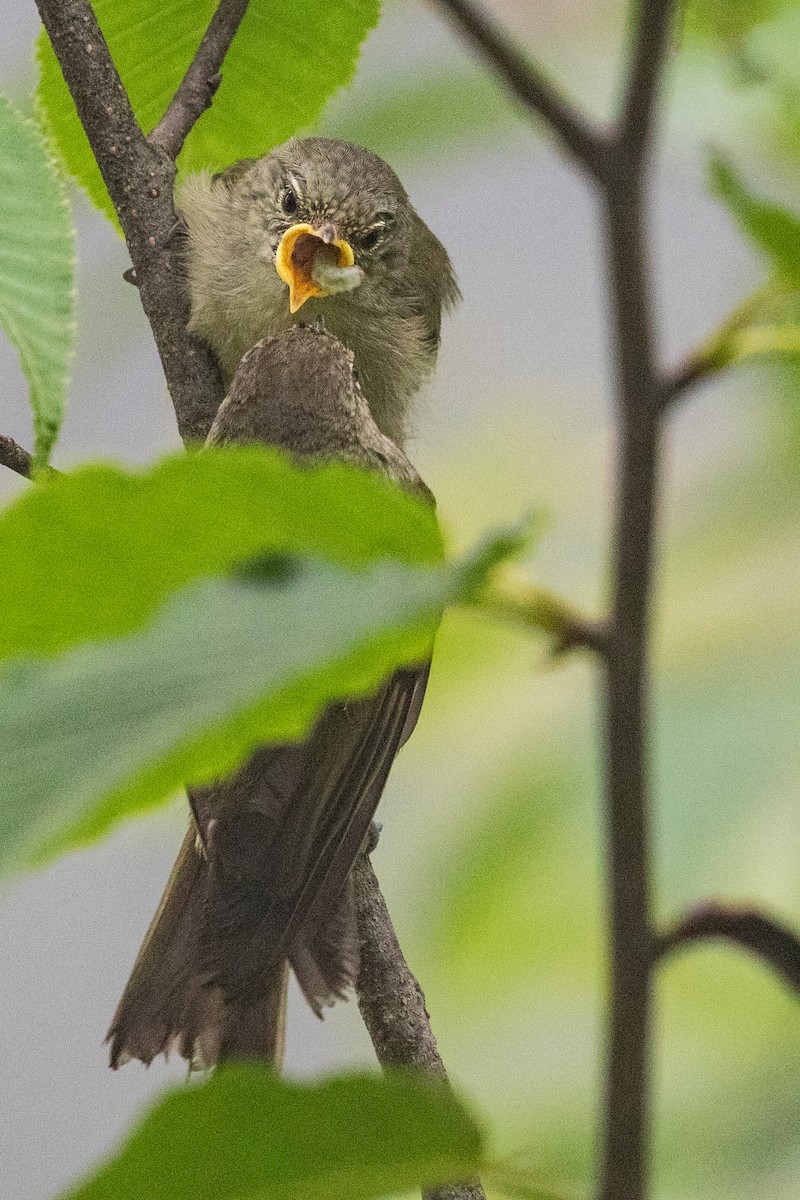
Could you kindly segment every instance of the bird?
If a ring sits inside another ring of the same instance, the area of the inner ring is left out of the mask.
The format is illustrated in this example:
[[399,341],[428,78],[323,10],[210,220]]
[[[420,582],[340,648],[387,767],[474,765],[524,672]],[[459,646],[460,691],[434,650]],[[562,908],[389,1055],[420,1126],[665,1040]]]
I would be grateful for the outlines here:
[[293,138],[261,158],[240,160],[221,172],[188,175],[177,192],[191,305],[190,330],[214,350],[228,384],[244,354],[261,338],[322,317],[328,330],[353,352],[361,386],[379,429],[402,448],[409,433],[409,408],[416,392],[433,371],[439,345],[442,314],[455,304],[460,294],[445,247],[416,213],[397,175],[379,156],[359,146],[332,138]]
[[[195,1070],[233,1059],[256,1059],[280,1069],[284,1050],[287,986],[290,966],[310,1006],[318,1014],[355,985],[360,964],[351,869],[364,843],[395,756],[413,731],[424,698],[429,661],[397,669],[371,696],[328,704],[302,742],[260,746],[231,777],[188,791],[193,819],[108,1031],[112,1068],[136,1058],[148,1065],[159,1053],[179,1052]],[[433,497],[403,452],[378,428],[359,384],[353,353],[318,322],[259,340],[245,355],[208,436],[208,446],[267,442],[303,463],[339,460],[372,470],[433,506]]]

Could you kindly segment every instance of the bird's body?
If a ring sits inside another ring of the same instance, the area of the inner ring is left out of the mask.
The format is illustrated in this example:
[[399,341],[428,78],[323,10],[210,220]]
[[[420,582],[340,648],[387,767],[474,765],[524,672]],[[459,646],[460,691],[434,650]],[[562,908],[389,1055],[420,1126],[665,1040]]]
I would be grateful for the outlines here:
[[[396,671],[372,697],[328,705],[302,743],[260,747],[233,777],[189,793],[194,819],[109,1031],[112,1067],[136,1057],[148,1063],[159,1053],[175,1049],[196,1065],[207,1066],[226,1058],[251,1057],[280,1061],[289,963],[308,1001],[317,1013],[355,983],[359,959],[355,912],[349,876],[398,750],[414,728],[426,686],[427,663]],[[371,469],[430,501],[430,494],[405,456],[376,426],[355,376],[352,353],[322,330],[298,328],[256,344],[242,362],[209,436],[209,444],[268,442],[304,459],[339,459]]]
[[[241,161],[221,174],[189,176],[180,190],[179,204],[187,230],[187,262],[192,304],[191,329],[214,349],[229,382],[244,354],[260,339],[323,316],[326,328],[354,353],[359,379],[378,427],[398,445],[404,445],[410,401],[435,366],[442,312],[457,300],[458,291],[447,254],[439,241],[415,212],[397,176],[380,158],[357,146],[333,139],[293,139],[261,159]],[[302,222],[328,244],[333,239],[347,245],[362,276],[360,284],[338,294],[310,295],[299,311],[291,312],[289,289],[275,267],[283,235]]]

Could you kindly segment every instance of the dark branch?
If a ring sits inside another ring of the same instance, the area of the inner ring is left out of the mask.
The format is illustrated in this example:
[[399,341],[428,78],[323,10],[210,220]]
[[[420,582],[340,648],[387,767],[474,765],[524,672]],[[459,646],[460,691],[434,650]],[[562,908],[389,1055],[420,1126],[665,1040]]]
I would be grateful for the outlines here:
[[[361,963],[357,987],[358,1005],[382,1067],[416,1067],[436,1079],[446,1081],[447,1077],[430,1024],[423,994],[403,955],[384,899],[368,855],[361,854],[354,868],[353,874],[359,930]],[[477,1181],[433,1190],[424,1193],[426,1200],[485,1200],[483,1189]]]
[[31,478],[32,455],[9,437],[0,434],[0,465],[4,466],[26,478]]
[[638,157],[645,151],[650,139],[653,118],[663,66],[667,54],[675,0],[639,0],[634,21],[634,33],[630,68],[622,108],[620,135],[628,152]]
[[610,642],[610,630],[608,624],[603,620],[574,616],[554,644],[553,653],[556,657],[566,654],[576,649],[585,649],[601,656],[607,653]]
[[690,355],[673,370],[665,375],[662,379],[658,403],[662,411],[668,410],[682,397],[684,393],[712,375],[717,374],[725,368],[700,355]]
[[173,160],[177,158],[189,133],[198,119],[210,106],[221,80],[220,72],[224,59],[247,9],[249,0],[221,0],[194,57],[162,119],[149,136],[150,143],[162,148]]
[[604,202],[616,371],[617,436],[610,631],[605,656],[605,791],[609,868],[611,991],[607,1037],[600,1200],[643,1200],[647,1190],[650,1131],[650,1042],[652,1003],[652,944],[650,882],[650,632],[661,441],[660,419],[662,383],[656,367],[653,310],[645,227],[645,175],[649,162],[653,112],[666,51],[673,0],[640,0],[633,54],[620,122],[608,155],[608,167],[598,175]]
[[154,334],[182,437],[187,441],[204,441],[223,394],[220,371],[211,352],[187,333],[189,299],[179,255],[172,236],[176,221],[173,203],[175,164],[160,147],[148,143],[139,127],[101,31],[88,0],[36,0],[38,8],[124,232],[138,282],[142,304]]
[[752,907],[734,907],[711,902],[696,908],[673,928],[662,935],[655,944],[654,955],[657,960],[680,948],[699,940],[722,939],[735,943],[757,955],[778,974],[791,989],[800,995],[800,938],[778,922]]
[[595,176],[600,172],[603,162],[603,137],[559,92],[545,77],[540,68],[520,52],[504,32],[490,18],[469,0],[434,0],[494,74],[500,78],[510,93],[535,115],[545,121],[579,165]]

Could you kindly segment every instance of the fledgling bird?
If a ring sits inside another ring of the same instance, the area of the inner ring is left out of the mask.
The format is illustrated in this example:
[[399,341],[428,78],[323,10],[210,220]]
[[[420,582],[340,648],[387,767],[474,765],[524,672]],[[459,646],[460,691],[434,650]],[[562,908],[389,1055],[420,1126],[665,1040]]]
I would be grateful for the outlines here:
[[201,174],[188,177],[179,190],[178,203],[187,232],[187,264],[192,306],[190,328],[216,351],[228,383],[244,353],[260,339],[322,316],[327,329],[353,351],[361,385],[378,427],[401,447],[405,442],[409,403],[435,366],[442,314],[460,295],[446,250],[414,210],[396,174],[383,160],[361,147],[333,139],[294,138],[260,159],[241,160],[218,175]]
[[[370,698],[329,704],[303,742],[259,748],[233,777],[189,793],[193,820],[108,1032],[112,1068],[136,1057],[147,1064],[160,1053],[176,1050],[198,1068],[233,1058],[254,1058],[281,1064],[289,964],[313,1010],[318,1013],[355,984],[360,961],[350,871],[367,833],[394,758],[414,728],[425,691],[429,664],[397,670]],[[406,457],[376,426],[357,379],[351,351],[321,329],[300,327],[260,342],[245,356],[209,435],[208,444],[267,442],[304,459],[340,459],[375,471],[432,503],[431,495]]]

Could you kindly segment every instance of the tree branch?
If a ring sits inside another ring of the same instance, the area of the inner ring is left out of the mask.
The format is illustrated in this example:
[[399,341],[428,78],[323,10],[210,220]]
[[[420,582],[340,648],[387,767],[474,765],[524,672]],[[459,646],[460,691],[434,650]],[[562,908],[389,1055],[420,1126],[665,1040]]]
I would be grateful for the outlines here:
[[200,116],[209,108],[221,80],[220,70],[224,59],[247,9],[249,0],[221,0],[193,59],[162,119],[149,136],[149,142],[162,148],[173,160],[177,158],[189,133]]
[[604,139],[601,132],[594,129],[572,104],[547,80],[541,68],[520,52],[506,34],[488,16],[469,0],[434,0],[435,4],[449,19],[463,37],[505,85],[509,92],[531,112],[545,122],[577,163],[592,175],[598,176],[603,166]]
[[[369,857],[367,853],[360,855],[353,870],[353,875],[360,943],[361,963],[356,990],[359,1009],[382,1067],[415,1067],[437,1080],[446,1081],[447,1077],[430,1024],[423,993],[404,957]],[[476,1181],[451,1187],[433,1189],[423,1194],[426,1200],[486,1200],[481,1185]]]
[[609,869],[611,996],[607,1036],[601,1200],[642,1200],[647,1190],[649,1141],[652,942],[650,899],[649,641],[654,560],[656,502],[660,454],[660,382],[655,361],[652,302],[646,249],[644,187],[656,93],[667,46],[672,0],[641,0],[635,43],[621,119],[600,184],[603,192],[616,366],[617,460],[612,557],[612,600],[609,637],[605,647],[605,790]]
[[26,478],[31,478],[32,457],[30,453],[19,445],[12,439],[4,435],[0,435],[0,465],[4,466]]
[[186,331],[190,310],[182,265],[174,241],[176,218],[173,205],[174,163],[161,147],[148,143],[139,127],[101,31],[88,0],[36,0],[38,8],[124,232],[138,282],[142,304],[153,331],[183,440],[203,442],[223,395],[221,375],[213,354]]
[[678,949],[699,940],[722,939],[739,945],[755,954],[776,972],[790,988],[800,996],[800,938],[792,931],[753,907],[737,907],[710,902],[694,909],[682,920],[658,939],[654,948],[654,958],[658,960]]
[[653,117],[660,79],[668,48],[674,0],[640,0],[633,28],[633,45],[627,83],[623,100],[620,127],[620,137],[628,152],[639,158],[645,153],[650,139]]

